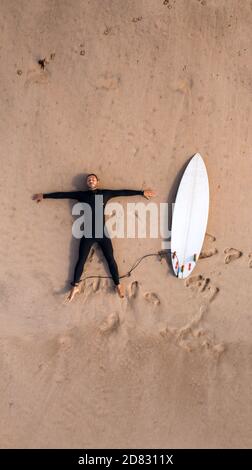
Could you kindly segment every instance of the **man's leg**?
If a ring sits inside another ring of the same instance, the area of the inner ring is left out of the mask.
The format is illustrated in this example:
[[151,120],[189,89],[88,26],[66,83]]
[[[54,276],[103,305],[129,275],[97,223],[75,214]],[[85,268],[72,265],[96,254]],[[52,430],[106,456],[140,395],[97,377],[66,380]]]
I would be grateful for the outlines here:
[[84,264],[88,256],[91,247],[94,242],[95,241],[90,238],[85,238],[83,237],[80,242],[79,251],[79,257],[75,268],[74,275],[74,281],[70,284],[74,286],[71,290],[65,301],[66,302],[71,302],[75,296],[76,294],[80,292],[80,286],[79,284],[82,273],[83,272]]
[[70,283],[74,286],[78,284],[80,280],[83,271],[84,265],[90,251],[92,245],[93,245],[94,241],[92,238],[88,238],[82,237],[79,247],[79,257],[75,267],[74,275],[74,279],[72,283]]
[[113,254],[113,248],[112,244],[111,239],[104,236],[103,238],[98,241],[99,244],[107,261],[112,278],[117,288],[120,297],[124,296],[123,288],[120,282],[119,278],[118,267]]

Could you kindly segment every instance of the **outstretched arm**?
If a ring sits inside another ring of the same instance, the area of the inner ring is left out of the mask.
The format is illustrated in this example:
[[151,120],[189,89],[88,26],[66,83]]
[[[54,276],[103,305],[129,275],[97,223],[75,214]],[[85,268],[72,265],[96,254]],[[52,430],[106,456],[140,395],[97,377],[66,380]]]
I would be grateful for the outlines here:
[[44,193],[43,195],[43,199],[47,198],[60,199],[78,199],[79,197],[80,192],[79,191],[75,191],[73,192],[62,192]]
[[149,199],[155,195],[154,191],[150,190],[130,190],[124,189],[122,190],[107,190],[107,195],[108,193],[109,198],[123,196],[130,196],[141,195]]
[[76,192],[62,192],[46,193],[42,194],[44,193],[35,194],[33,197],[33,201],[34,200],[41,203],[42,199],[48,198],[59,199],[74,199],[78,200],[80,195],[80,192],[78,191],[74,191]]
[[107,190],[107,195],[108,193],[109,198],[123,196],[128,196],[143,195],[144,192],[141,190],[134,190],[122,189],[120,190]]

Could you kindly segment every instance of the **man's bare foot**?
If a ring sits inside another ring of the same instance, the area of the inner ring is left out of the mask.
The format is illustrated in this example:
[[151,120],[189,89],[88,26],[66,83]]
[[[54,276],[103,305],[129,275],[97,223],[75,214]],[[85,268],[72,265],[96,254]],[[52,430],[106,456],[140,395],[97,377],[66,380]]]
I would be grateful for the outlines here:
[[80,293],[80,284],[79,284],[75,286],[70,290],[70,292],[66,298],[64,303],[68,303],[72,301],[77,293]]
[[120,297],[123,298],[125,293],[124,288],[125,287],[121,284],[119,284],[116,286],[117,290],[117,291]]

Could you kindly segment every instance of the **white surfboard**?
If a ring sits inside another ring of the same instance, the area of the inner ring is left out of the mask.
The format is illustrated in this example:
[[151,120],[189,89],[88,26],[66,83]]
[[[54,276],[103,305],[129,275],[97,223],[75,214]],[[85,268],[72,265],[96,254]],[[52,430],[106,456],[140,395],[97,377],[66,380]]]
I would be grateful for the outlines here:
[[176,197],[172,220],[171,241],[171,253],[173,269],[176,276],[181,279],[184,279],[192,273],[200,254],[204,240],[207,225],[209,206],[209,185],[206,167],[200,154],[198,152],[190,161],[185,170],[178,189]]

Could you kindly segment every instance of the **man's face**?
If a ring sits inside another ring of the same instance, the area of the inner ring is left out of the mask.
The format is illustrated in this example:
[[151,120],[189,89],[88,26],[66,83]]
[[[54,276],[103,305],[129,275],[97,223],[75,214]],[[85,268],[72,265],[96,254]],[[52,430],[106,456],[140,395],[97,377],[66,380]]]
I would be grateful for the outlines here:
[[96,177],[94,176],[96,175],[90,175],[89,177],[88,175],[86,182],[87,180],[87,186],[91,189],[95,189],[97,187],[98,183],[98,181]]

